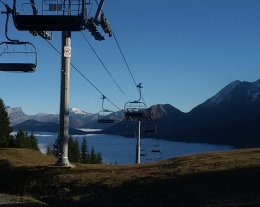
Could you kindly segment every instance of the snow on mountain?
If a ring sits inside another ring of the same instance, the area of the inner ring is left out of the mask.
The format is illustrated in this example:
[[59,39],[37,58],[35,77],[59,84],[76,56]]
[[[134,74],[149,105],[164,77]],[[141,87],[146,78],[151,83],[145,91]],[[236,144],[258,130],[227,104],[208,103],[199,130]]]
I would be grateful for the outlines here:
[[[58,123],[59,121],[59,114],[52,114],[42,113],[38,113],[34,115],[28,115],[24,113],[21,107],[18,107],[12,108],[8,106],[5,107],[7,108],[5,108],[9,116],[11,123],[12,126],[23,122],[29,120],[36,120],[42,122],[53,122]],[[76,108],[72,108],[71,110],[70,108],[70,113],[72,120],[71,119],[71,124],[72,126],[75,121],[78,122],[78,119],[83,119],[87,118],[92,115],[91,114]]]
[[77,108],[71,108],[70,111],[70,113],[73,113],[79,115],[90,115],[92,114],[81,110]]

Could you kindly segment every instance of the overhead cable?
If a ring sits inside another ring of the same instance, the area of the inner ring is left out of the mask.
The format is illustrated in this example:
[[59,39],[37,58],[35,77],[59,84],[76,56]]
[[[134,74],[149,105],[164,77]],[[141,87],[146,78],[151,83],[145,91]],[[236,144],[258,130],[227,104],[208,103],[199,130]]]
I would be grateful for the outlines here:
[[4,5],[8,5],[7,4],[3,2],[5,1],[0,0],[0,2],[4,4]]
[[81,33],[83,37],[86,41],[90,48],[91,48],[95,55],[98,59],[102,65],[103,67],[106,71],[114,83],[115,83],[117,87],[126,99],[129,101],[129,100],[125,93],[117,82],[108,69],[104,63],[95,50],[84,34],[81,30]]
[[[104,94],[86,77],[78,68],[71,63],[70,64],[83,78],[94,88],[103,96],[104,96]],[[52,44],[47,40],[46,41],[58,54],[62,55],[62,53]],[[106,98],[109,102],[119,110],[122,110],[108,98]]]
[[[118,41],[114,32],[113,31],[113,36],[117,46],[120,52],[122,57],[129,72],[133,81],[138,92],[139,93],[138,85],[133,75],[133,73],[132,73],[127,61],[124,54],[123,53],[123,52]],[[142,95],[141,98],[145,104],[146,104],[144,99]]]
[[[112,36],[113,36],[117,46],[120,52],[123,59],[128,70],[133,81],[135,85],[136,90],[137,88],[138,94],[139,92],[138,85],[129,66],[125,56],[123,53],[123,52],[119,43],[114,32],[114,30]],[[140,98],[143,100],[144,104],[145,102],[145,101],[143,97]],[[95,1],[98,6],[99,4],[97,0],[96,0]],[[101,8],[101,12],[104,13],[102,10]]]

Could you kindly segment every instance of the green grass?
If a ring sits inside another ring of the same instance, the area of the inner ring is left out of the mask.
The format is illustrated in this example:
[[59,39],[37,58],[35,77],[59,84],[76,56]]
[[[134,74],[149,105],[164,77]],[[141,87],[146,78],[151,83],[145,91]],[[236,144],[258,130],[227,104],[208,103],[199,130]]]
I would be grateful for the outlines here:
[[249,149],[215,153],[201,154],[172,159],[155,163],[136,166],[134,165],[115,165],[76,165],[76,167],[71,169],[54,168],[49,166],[56,161],[53,157],[46,156],[32,150],[18,149],[0,149],[0,193],[19,195],[28,195],[53,206],[157,206],[212,207],[220,206],[224,207],[231,206],[260,206],[260,149]]

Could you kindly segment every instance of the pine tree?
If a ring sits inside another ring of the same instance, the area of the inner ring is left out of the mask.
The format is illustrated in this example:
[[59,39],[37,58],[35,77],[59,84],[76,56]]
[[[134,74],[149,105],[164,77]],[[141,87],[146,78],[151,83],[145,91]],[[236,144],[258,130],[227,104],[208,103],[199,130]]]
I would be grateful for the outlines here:
[[89,152],[88,154],[88,148],[86,138],[85,136],[83,139],[83,141],[81,145],[81,159],[82,163],[88,163],[88,156]]
[[103,160],[101,153],[96,153],[94,148],[91,149],[90,158],[90,164],[102,164]]
[[97,157],[97,164],[102,164],[103,163],[103,159],[101,154],[102,153],[98,152]]
[[10,135],[12,131],[11,126],[10,128],[10,123],[8,115],[5,109],[5,107],[4,103],[2,99],[0,99],[0,147],[8,147],[10,146],[12,141],[12,137]]
[[30,147],[28,146],[30,148],[35,150],[40,151],[36,137],[31,133],[29,137],[28,137],[30,145]]
[[68,145],[68,156],[70,161],[75,163],[79,163],[81,159],[80,149],[78,141],[76,139],[74,140],[70,135]]
[[95,164],[97,159],[95,151],[93,147],[92,147],[90,155],[91,159],[91,164]]
[[19,130],[16,135],[16,147],[21,148],[26,148],[28,145],[28,143],[27,138],[26,140],[28,134],[26,134],[28,133],[21,130]]
[[15,147],[22,148],[26,148],[33,149],[39,151],[38,143],[36,137],[31,133],[29,136],[28,133],[21,130],[19,130],[16,135],[15,142]]

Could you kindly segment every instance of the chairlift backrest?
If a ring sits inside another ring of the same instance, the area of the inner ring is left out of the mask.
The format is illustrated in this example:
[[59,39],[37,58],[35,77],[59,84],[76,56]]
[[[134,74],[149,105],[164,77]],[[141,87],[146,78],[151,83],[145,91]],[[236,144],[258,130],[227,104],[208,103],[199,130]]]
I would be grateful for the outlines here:
[[15,26],[18,30],[27,31],[79,31],[83,29],[85,24],[87,20],[86,9],[86,0],[57,1],[49,0],[43,0],[38,4],[32,2],[28,4],[28,1],[22,0],[18,1],[14,0],[13,9],[14,10],[13,17],[14,22]]
[[98,122],[101,123],[105,123],[103,124],[110,123],[114,123],[115,121],[115,119],[110,117],[110,115],[114,112],[109,110],[104,109],[100,111],[99,110],[98,117]]
[[147,125],[144,130],[144,132],[147,134],[151,134],[149,135],[153,134],[157,134],[157,126],[155,125]]
[[132,102],[127,102],[124,107],[125,114],[124,112],[124,114],[127,120],[140,119],[145,118],[146,114],[146,107],[145,103],[138,101],[134,101]]

